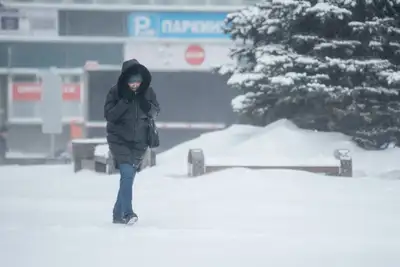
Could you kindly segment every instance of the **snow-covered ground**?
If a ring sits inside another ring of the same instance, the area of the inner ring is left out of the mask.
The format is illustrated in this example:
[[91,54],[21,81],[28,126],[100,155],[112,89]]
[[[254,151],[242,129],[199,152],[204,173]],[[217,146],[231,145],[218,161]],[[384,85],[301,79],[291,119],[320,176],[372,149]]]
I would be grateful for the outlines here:
[[39,159],[46,158],[48,155],[44,153],[30,153],[14,151],[9,151],[11,152],[7,152],[6,154],[8,158],[35,158]]
[[[366,152],[355,148],[344,135],[300,131],[287,121],[281,121],[266,128],[235,126],[222,131],[210,133],[176,147],[159,155],[159,166],[142,171],[135,180],[134,206],[141,220],[132,227],[111,224],[111,212],[118,186],[118,176],[101,175],[86,171],[74,174],[71,166],[0,167],[0,267],[35,267],[120,266],[217,266],[297,266],[305,267],[336,266],[345,267],[400,266],[400,178],[395,165],[400,155],[399,148],[380,152]],[[185,163],[187,148],[203,147],[208,156],[218,159],[248,156],[267,160],[275,157],[296,161],[305,156],[321,159],[331,157],[334,148],[351,147],[358,176],[353,178],[338,178],[297,171],[272,170],[266,171],[254,171],[246,169],[231,169],[195,178],[184,177]],[[250,155],[257,148],[258,154]]]

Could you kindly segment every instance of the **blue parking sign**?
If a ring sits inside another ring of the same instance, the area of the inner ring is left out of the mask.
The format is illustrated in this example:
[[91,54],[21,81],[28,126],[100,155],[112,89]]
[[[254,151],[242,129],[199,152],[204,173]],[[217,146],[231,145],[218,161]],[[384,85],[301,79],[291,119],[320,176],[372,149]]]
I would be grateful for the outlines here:
[[185,39],[198,38],[212,38],[225,39],[229,36],[223,32],[224,21],[227,14],[226,12],[148,12],[145,13],[133,13],[128,16],[128,32],[130,37],[143,37],[166,38],[181,38]]

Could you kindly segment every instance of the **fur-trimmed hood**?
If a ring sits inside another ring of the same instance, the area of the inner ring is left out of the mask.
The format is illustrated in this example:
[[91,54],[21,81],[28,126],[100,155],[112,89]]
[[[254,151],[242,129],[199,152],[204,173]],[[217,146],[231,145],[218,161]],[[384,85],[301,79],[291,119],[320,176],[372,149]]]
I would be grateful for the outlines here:
[[134,59],[133,59],[125,61],[122,65],[121,72],[121,73],[118,79],[118,92],[121,96],[121,90],[129,90],[128,85],[126,81],[129,76],[138,72],[142,75],[143,81],[140,86],[137,92],[139,93],[144,92],[149,88],[152,78],[152,77],[149,71],[144,65],[140,64],[138,60]]

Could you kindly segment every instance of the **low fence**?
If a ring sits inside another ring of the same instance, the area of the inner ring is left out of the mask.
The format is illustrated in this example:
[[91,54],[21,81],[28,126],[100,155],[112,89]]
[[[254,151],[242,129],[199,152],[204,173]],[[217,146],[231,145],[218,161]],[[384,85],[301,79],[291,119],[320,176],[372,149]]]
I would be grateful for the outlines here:
[[[349,177],[353,177],[353,167],[352,158],[348,149],[339,149],[335,150],[332,156],[333,161],[329,164],[309,164],[305,163],[291,164],[272,164],[267,160],[261,164],[259,163],[249,162],[249,164],[236,164],[230,160],[231,164],[223,164],[224,158],[214,163],[207,163],[205,155],[202,149],[190,149],[187,157],[188,177],[197,177],[209,173],[231,168],[243,168],[261,170],[280,169],[304,171],[323,174],[332,176]],[[108,148],[106,139],[79,139],[72,142],[72,159],[74,171],[77,172],[83,169],[87,169],[102,173],[113,174],[117,172],[115,163],[112,155]],[[156,153],[153,149],[148,149],[140,169],[156,166]]]

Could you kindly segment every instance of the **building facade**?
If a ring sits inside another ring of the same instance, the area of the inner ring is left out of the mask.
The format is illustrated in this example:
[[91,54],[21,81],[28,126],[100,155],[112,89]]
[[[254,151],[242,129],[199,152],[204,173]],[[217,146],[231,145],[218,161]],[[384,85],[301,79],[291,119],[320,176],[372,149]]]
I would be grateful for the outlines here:
[[57,136],[57,147],[61,149],[66,146],[70,138],[70,122],[78,122],[85,127],[84,137],[105,137],[105,125],[102,108],[107,90],[115,83],[121,63],[125,60],[135,58],[147,66],[153,72],[153,84],[162,106],[162,112],[158,120],[165,149],[210,130],[220,129],[235,121],[235,117],[231,110],[230,101],[235,94],[226,84],[226,78],[212,72],[213,67],[230,61],[228,55],[231,42],[221,29],[226,15],[234,7],[206,8],[197,7],[185,8],[158,6],[114,6],[108,9],[101,5],[43,4],[10,3],[1,8],[0,18],[0,124],[8,123],[10,130],[10,146],[13,150],[46,153],[49,147],[49,137],[41,133],[41,87],[39,75],[41,69],[56,67],[64,83],[62,90],[63,101],[62,105],[64,129],[63,133]]

